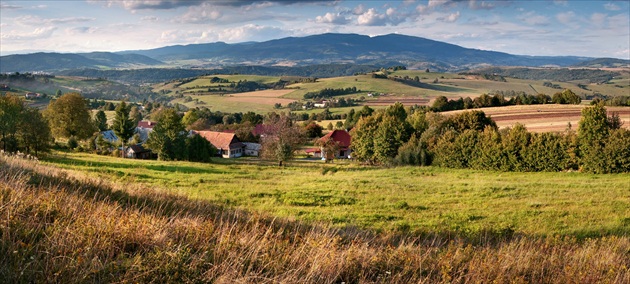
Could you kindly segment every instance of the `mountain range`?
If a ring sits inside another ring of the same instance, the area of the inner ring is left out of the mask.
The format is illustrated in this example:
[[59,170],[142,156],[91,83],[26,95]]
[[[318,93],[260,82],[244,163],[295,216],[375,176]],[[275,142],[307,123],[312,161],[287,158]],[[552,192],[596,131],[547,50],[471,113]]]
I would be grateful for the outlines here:
[[[380,66],[404,65],[412,69],[421,69],[428,68],[438,71],[456,71],[487,66],[525,66],[529,67],[552,66],[562,67],[587,64],[596,58],[569,56],[525,56],[485,50],[472,49],[419,37],[394,34],[373,37],[354,34],[335,34],[330,33],[303,37],[290,37],[262,42],[253,42],[230,44],[220,42],[212,43],[169,46],[155,49],[114,52],[72,53],[38,53],[0,56],[0,72],[33,72],[38,71],[53,72],[72,69],[101,69],[166,68],[197,68],[206,69],[245,65],[270,66],[303,66],[321,64],[354,64]],[[602,59],[595,62],[601,66],[612,60],[615,64],[630,65],[630,60]]]

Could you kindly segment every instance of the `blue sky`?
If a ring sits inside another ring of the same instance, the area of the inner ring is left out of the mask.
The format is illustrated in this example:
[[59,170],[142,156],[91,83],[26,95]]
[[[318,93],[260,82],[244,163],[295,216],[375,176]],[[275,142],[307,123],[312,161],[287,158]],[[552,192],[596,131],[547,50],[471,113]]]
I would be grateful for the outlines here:
[[79,52],[148,49],[170,45],[214,42],[221,41],[230,43],[250,41],[263,41],[291,36],[296,37],[330,32],[375,35],[394,33],[418,36],[477,49],[492,50],[525,55],[571,55],[595,57],[610,57],[630,59],[630,1],[497,1],[459,0],[343,1],[273,0],[265,1],[243,0],[202,1],[190,0],[124,0],[10,1],[0,0],[0,53],[4,55],[29,51]]

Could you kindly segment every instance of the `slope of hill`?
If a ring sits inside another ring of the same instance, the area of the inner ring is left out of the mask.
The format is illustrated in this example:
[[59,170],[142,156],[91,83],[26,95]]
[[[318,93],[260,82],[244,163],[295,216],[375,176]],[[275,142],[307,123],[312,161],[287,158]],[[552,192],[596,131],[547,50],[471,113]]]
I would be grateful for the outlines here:
[[595,59],[582,62],[574,65],[574,67],[579,67],[600,68],[613,68],[626,67],[626,68],[630,67],[630,60],[619,59],[615,58],[597,58],[599,59]]
[[85,68],[126,68],[142,66],[152,66],[164,64],[162,62],[142,55],[134,54],[128,54],[122,55],[106,52],[96,52],[92,53],[81,54],[43,53],[25,54],[4,56],[0,57],[0,72],[4,73],[13,72],[35,72],[40,71],[47,72],[72,69]]

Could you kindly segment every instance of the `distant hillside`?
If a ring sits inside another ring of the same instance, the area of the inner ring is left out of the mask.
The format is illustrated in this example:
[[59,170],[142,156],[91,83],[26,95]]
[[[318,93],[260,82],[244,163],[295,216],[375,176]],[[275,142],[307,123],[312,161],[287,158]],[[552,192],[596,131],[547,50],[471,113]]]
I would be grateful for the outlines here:
[[115,81],[129,83],[154,83],[209,74],[241,74],[271,76],[295,76],[324,78],[329,77],[348,76],[357,73],[364,73],[380,68],[377,66],[357,65],[343,64],[327,64],[325,65],[316,65],[296,67],[262,66],[243,66],[227,67],[220,69],[181,69],[177,68],[163,69],[152,68],[144,69],[116,70],[79,69],[57,72],[58,75],[87,77],[92,78],[105,78]]
[[429,68],[436,71],[458,71],[489,66],[571,66],[593,59],[591,58],[568,56],[561,57],[519,56],[500,52],[472,49],[420,37],[392,34],[372,37],[354,34],[335,34],[330,33],[303,37],[291,37],[268,41],[231,44],[221,42],[200,44],[169,46],[155,49],[126,51],[114,53],[100,52],[77,54],[41,53],[5,56],[0,57],[0,72],[14,72],[45,71],[90,68],[100,69],[163,65],[167,67],[182,68],[213,69],[221,67],[245,65],[271,66],[303,66],[329,64],[382,65],[404,65],[411,68],[422,69]]
[[0,56],[0,72],[4,73],[11,72],[35,72],[40,71],[49,72],[53,71],[83,68],[125,68],[143,66],[151,66],[163,64],[162,62],[143,55],[133,54],[126,54],[122,55],[108,52],[93,52],[95,53],[79,54],[41,53]]
[[582,62],[575,65],[573,66],[576,67],[580,67],[601,68],[607,68],[630,67],[630,60],[619,59],[613,58],[597,58],[599,59],[595,59]]
[[550,68],[512,68],[492,67],[490,68],[485,68],[472,70],[471,73],[485,74],[490,75],[498,75],[508,77],[531,80],[540,80],[566,82],[573,81],[579,81],[584,80],[590,83],[603,83],[608,81],[619,75],[620,73],[601,70],[587,69]]

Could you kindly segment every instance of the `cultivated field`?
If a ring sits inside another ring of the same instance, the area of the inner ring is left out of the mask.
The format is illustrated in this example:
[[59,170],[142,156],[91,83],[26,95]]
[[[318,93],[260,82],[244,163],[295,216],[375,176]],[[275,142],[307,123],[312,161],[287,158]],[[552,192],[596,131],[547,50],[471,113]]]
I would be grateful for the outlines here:
[[[484,108],[479,109],[492,118],[500,128],[510,127],[518,123],[525,125],[529,131],[536,132],[561,132],[566,130],[569,122],[573,130],[577,130],[579,121],[581,117],[581,110],[588,105],[565,105],[547,104],[545,105],[530,105]],[[623,123],[623,127],[630,128],[630,108],[626,107],[605,107],[610,115],[614,112],[618,113]],[[457,111],[445,112],[444,114],[458,113],[469,110],[459,110]]]

